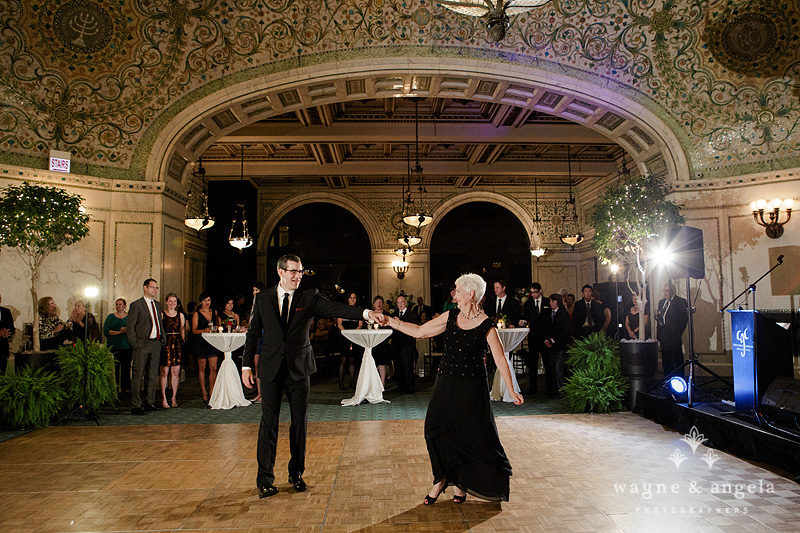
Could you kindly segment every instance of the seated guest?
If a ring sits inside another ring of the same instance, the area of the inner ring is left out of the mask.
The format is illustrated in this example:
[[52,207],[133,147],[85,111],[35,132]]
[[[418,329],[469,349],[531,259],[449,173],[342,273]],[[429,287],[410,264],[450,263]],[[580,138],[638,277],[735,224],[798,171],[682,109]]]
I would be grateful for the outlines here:
[[88,321],[86,308],[83,301],[76,301],[67,323],[67,327],[71,330],[74,340],[100,341],[99,328],[95,318],[92,313],[88,313]]
[[40,346],[43,351],[53,350],[59,346],[70,340],[70,331],[57,315],[57,307],[52,297],[42,297],[38,303],[39,332]]
[[123,298],[118,298],[115,302],[115,312],[108,315],[104,322],[103,331],[106,338],[106,342],[109,348],[118,362],[118,371],[117,382],[121,391],[126,392],[130,392],[131,386],[131,372],[132,350],[127,335],[126,325],[127,321],[127,301]]

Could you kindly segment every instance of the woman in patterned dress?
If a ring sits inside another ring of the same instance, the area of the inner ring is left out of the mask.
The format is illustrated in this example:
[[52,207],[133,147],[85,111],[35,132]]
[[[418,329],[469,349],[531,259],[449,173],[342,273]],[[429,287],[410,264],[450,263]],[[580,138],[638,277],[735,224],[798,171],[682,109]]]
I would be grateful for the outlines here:
[[[162,396],[162,408],[177,407],[177,393],[180,377],[181,362],[185,345],[185,317],[178,309],[178,298],[176,294],[170,292],[166,298],[166,305],[162,317],[166,341],[161,353],[160,368],[160,381]],[[168,377],[170,377],[172,392],[171,404],[167,402],[166,390]]]
[[511,375],[498,334],[491,321],[478,305],[485,292],[486,282],[477,274],[466,274],[456,279],[455,299],[459,306],[420,326],[394,318],[389,320],[390,327],[417,338],[427,338],[444,333],[444,352],[436,377],[425,420],[425,437],[433,471],[433,487],[423,501],[425,505],[433,504],[448,485],[454,485],[454,503],[464,503],[467,492],[484,499],[495,501],[508,501],[511,466],[500,442],[489,398],[488,384],[483,356],[487,343],[500,373],[517,405],[524,403],[522,396],[514,392]]

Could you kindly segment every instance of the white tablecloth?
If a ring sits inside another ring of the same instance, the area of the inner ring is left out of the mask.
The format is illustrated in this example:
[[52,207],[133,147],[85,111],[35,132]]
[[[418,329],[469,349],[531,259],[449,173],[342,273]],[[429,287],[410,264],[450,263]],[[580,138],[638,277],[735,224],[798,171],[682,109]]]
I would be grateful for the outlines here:
[[248,406],[251,402],[245,399],[239,374],[236,365],[232,359],[232,352],[245,344],[246,333],[203,333],[202,337],[213,346],[224,353],[224,359],[219,367],[216,381],[208,405],[213,409],[229,409],[239,406]]
[[[510,357],[510,352],[518,346],[529,332],[529,328],[505,328],[497,330],[503,347],[505,357],[509,367],[515,392],[519,393],[520,390]],[[499,371],[495,372],[490,398],[495,401],[513,402],[513,401]]]
[[342,330],[341,334],[350,341],[364,348],[364,352],[354,396],[348,399],[343,399],[340,403],[344,406],[353,406],[358,405],[366,399],[370,404],[383,403],[391,403],[383,398],[382,394],[384,389],[372,355],[372,348],[384,341],[391,335],[392,330],[384,329],[363,329],[361,330]]

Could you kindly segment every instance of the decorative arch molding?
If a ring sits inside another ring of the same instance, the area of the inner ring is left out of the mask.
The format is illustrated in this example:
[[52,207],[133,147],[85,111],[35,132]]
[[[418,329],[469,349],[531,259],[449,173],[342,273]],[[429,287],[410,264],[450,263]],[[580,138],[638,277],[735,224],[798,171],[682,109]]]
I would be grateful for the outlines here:
[[323,192],[312,192],[283,199],[272,208],[270,212],[259,225],[257,243],[259,252],[266,252],[269,238],[280,220],[295,208],[312,203],[329,203],[344,208],[358,219],[366,231],[369,238],[371,249],[379,248],[382,242],[380,229],[372,213],[361,203],[348,196]]
[[159,132],[150,146],[140,145],[136,151],[148,150],[145,177],[151,181],[185,180],[190,173],[188,162],[192,161],[219,138],[247,125],[272,116],[319,105],[351,100],[417,95],[435,97],[463,98],[515,106],[558,116],[595,130],[625,148],[639,167],[665,175],[672,182],[688,181],[692,176],[685,148],[692,145],[680,128],[656,102],[639,103],[643,96],[625,89],[594,82],[583,73],[558,74],[530,66],[510,63],[499,59],[478,60],[466,58],[420,56],[416,57],[384,57],[368,62],[361,60],[340,61],[270,73],[261,77],[226,86],[192,103],[175,103],[172,118]]
[[430,249],[432,236],[444,216],[457,207],[473,202],[486,202],[501,206],[511,212],[522,224],[527,234],[531,233],[533,226],[533,218],[527,208],[512,197],[497,193],[485,191],[472,191],[450,196],[439,203],[432,213],[434,220],[423,232],[422,241],[419,246],[424,249]]

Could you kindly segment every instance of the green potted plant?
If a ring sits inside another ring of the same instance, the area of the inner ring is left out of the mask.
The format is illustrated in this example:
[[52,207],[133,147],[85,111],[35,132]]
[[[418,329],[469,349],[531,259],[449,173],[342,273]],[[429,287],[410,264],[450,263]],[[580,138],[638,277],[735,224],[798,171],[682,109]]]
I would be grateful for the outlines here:
[[52,253],[83,239],[89,232],[89,216],[83,212],[81,205],[83,198],[57,187],[43,186],[25,182],[20,186],[10,186],[4,189],[0,202],[0,246],[7,246],[16,250],[31,270],[30,294],[32,298],[33,352],[40,352],[39,331],[39,322],[37,314],[38,293],[37,286],[43,261]]
[[0,376],[0,412],[2,412],[3,426],[15,429],[38,428],[47,426],[55,414],[62,408],[65,395],[59,377],[54,373],[41,368],[36,370],[26,367],[12,374]]
[[96,412],[101,405],[117,400],[116,384],[114,377],[114,362],[112,353],[106,344],[93,341],[86,343],[79,341],[73,346],[65,345],[56,350],[57,361],[64,389],[67,396],[69,409],[82,404],[91,412]]
[[666,198],[668,190],[664,178],[648,175],[643,175],[627,179],[607,189],[591,214],[591,224],[594,230],[593,244],[602,262],[621,262],[627,272],[626,282],[630,291],[638,296],[639,306],[639,338],[635,341],[621,343],[620,351],[623,373],[631,379],[631,395],[627,406],[633,407],[636,392],[646,387],[653,378],[657,369],[658,353],[658,342],[645,338],[646,329],[644,319],[647,302],[647,276],[651,273],[653,248],[661,244],[671,228],[684,222],[679,206]]
[[619,343],[601,332],[596,332],[583,339],[576,339],[568,351],[567,365],[572,371],[561,390],[569,408],[574,412],[587,412],[604,413],[622,410],[624,397],[627,391],[627,379],[621,374],[618,353]]

